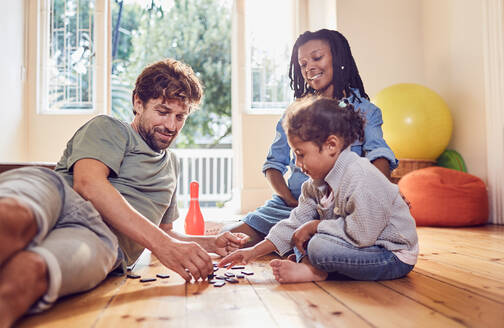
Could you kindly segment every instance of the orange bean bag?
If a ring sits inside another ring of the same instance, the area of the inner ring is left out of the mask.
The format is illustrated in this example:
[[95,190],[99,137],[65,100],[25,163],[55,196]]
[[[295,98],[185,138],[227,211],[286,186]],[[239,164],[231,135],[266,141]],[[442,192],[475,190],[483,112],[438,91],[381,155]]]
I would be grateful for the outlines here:
[[481,179],[470,174],[455,170],[441,167],[429,167],[410,172],[403,176],[398,183],[401,192],[410,204],[411,213],[416,222],[417,226],[469,226],[487,223],[489,212],[488,197],[485,184]]

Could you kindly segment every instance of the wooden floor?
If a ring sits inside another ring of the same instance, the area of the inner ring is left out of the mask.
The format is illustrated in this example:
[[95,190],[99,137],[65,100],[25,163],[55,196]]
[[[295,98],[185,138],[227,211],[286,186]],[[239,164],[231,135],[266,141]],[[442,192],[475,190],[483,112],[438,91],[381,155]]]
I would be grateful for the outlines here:
[[[178,327],[377,327],[504,327],[504,226],[483,226],[485,227],[451,229],[437,228],[418,228],[421,254],[417,266],[407,277],[393,281],[371,282],[339,281],[280,285],[274,280],[268,262],[274,255],[269,256],[246,267],[256,273],[237,284],[227,284],[220,288],[216,288],[206,282],[186,284],[175,273],[168,279],[143,284],[138,281],[121,277],[109,278],[93,291],[64,299],[46,313],[27,317],[17,322],[19,327]],[[133,271],[145,277],[152,277],[159,273],[169,272],[147,253]]]

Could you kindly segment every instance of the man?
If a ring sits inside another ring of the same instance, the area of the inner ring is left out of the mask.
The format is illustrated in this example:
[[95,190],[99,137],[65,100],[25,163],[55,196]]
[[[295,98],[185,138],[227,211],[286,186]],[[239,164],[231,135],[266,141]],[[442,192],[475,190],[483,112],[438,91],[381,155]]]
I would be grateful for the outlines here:
[[202,95],[201,85],[191,68],[175,60],[168,59],[147,66],[137,79],[132,98],[135,117],[130,125],[107,116],[97,116],[80,128],[68,143],[65,151],[54,171],[42,168],[26,168],[9,171],[0,176],[0,327],[10,327],[25,311],[38,312],[48,308],[60,297],[95,287],[113,270],[124,272],[124,267],[133,263],[145,248],[149,248],[162,264],[178,273],[186,280],[205,278],[214,271],[208,251],[224,255],[244,244],[246,236],[227,232],[216,236],[189,237],[172,231],[172,223],[178,216],[176,193],[178,166],[175,156],[167,150],[182,128],[188,115],[200,102]]

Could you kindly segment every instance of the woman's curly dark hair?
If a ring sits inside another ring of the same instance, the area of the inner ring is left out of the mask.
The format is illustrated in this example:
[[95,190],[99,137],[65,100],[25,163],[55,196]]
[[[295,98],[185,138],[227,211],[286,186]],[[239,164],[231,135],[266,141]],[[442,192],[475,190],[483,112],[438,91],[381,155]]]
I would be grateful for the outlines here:
[[352,89],[354,88],[359,90],[360,96],[370,100],[366,93],[354,59],[351,52],[350,46],[347,40],[342,34],[334,30],[322,29],[315,32],[307,31],[300,35],[297,39],[292,50],[289,73],[290,86],[294,93],[294,98],[301,98],[307,95],[315,93],[315,90],[310,87],[306,84],[301,72],[301,68],[298,59],[298,53],[299,47],[312,40],[321,40],[327,42],[331,50],[332,58],[334,95],[333,93],[333,98],[341,99],[345,96],[348,97],[354,93]]

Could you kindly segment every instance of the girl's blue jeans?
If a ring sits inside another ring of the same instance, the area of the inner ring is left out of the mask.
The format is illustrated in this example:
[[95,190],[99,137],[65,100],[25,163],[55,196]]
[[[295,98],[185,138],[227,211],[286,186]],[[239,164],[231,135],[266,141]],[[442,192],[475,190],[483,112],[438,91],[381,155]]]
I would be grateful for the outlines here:
[[[387,280],[401,278],[410,272],[414,266],[405,263],[401,261],[390,251],[380,246],[360,247],[355,247],[341,238],[325,234],[317,233],[310,239],[306,250],[308,258],[311,264],[318,269],[329,273],[329,278],[342,276],[356,280],[368,280],[372,281],[381,280]],[[299,263],[304,256],[300,253],[298,249],[294,248],[297,260]]]

